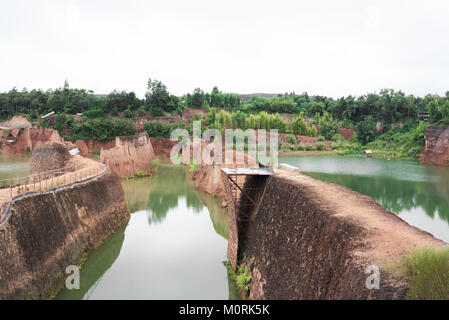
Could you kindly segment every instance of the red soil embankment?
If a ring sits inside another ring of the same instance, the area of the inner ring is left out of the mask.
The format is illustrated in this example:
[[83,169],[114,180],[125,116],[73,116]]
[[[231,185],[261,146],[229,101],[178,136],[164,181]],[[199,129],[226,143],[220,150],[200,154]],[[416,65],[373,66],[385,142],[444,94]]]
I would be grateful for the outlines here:
[[104,149],[101,152],[100,158],[102,162],[108,164],[113,171],[121,178],[132,176],[136,173],[142,171],[149,175],[152,173],[152,163],[155,158],[155,156],[150,139],[146,132],[142,132],[138,137],[134,136],[118,137],[116,139],[116,146],[113,148],[108,150]]
[[[240,263],[251,270],[253,276],[250,288],[250,299],[404,299],[408,286],[407,282],[394,269],[404,257],[417,247],[436,247],[441,248],[448,245],[426,232],[411,226],[394,214],[384,209],[370,197],[362,195],[345,187],[311,178],[300,173],[280,170],[273,176],[269,177],[266,181],[264,190],[258,195],[258,206],[248,226],[245,241],[241,240]],[[368,277],[372,275],[377,266],[379,271],[380,288],[367,289],[366,282],[373,283]]]
[[[222,152],[222,164],[212,163],[214,164],[201,164],[197,170],[193,173],[192,179],[194,180],[195,188],[214,196],[218,196],[221,200],[226,198],[225,190],[222,179],[221,168],[234,168],[257,167],[257,164],[253,158],[249,157],[247,153],[242,154],[242,152],[231,150],[225,150],[223,147]],[[230,159],[239,159],[236,157],[243,157],[244,163],[237,165],[235,160],[232,164],[225,164],[226,155]]]
[[30,151],[32,152],[38,142],[62,142],[62,139],[57,131],[52,129],[42,128],[22,128],[18,129],[7,129],[0,131],[0,140],[1,152],[4,154],[25,154],[25,152]]
[[347,128],[339,127],[338,129],[339,133],[344,139],[349,140],[351,139],[354,133],[355,132],[353,128]]
[[445,127],[440,127],[428,126],[424,134],[426,142],[425,147],[423,150],[421,159],[423,163],[427,164],[443,166],[449,166],[449,126]]
[[59,290],[63,285],[67,266],[78,265],[87,251],[98,246],[104,239],[112,234],[115,230],[129,221],[130,215],[125,204],[123,191],[118,176],[108,174],[89,181],[51,191],[25,196],[14,201],[9,217],[0,226],[0,299],[47,299]]
[[151,137],[150,139],[154,152],[156,156],[160,156],[169,157],[171,149],[177,144],[177,141],[171,141],[170,138],[155,138]]

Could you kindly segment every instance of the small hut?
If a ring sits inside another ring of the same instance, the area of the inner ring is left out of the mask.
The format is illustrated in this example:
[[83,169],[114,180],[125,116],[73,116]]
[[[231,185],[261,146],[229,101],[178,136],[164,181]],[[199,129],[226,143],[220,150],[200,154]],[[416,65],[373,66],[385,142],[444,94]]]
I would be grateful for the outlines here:
[[366,150],[364,150],[363,153],[365,157],[370,158],[374,155],[373,154],[372,150],[368,149]]

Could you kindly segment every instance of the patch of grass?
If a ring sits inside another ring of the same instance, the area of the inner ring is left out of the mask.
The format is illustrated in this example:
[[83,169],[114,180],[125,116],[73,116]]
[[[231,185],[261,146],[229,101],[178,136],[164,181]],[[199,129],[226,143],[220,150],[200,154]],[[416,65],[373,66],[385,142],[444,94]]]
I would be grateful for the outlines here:
[[248,291],[252,280],[252,274],[250,270],[249,270],[244,266],[237,266],[237,271],[234,271],[229,261],[223,261],[223,263],[226,267],[231,280],[235,281],[237,285],[237,287],[244,291]]
[[132,176],[127,177],[128,180],[134,179],[147,177],[148,175],[148,173],[144,171],[139,171],[137,172]]
[[199,164],[197,164],[191,163],[189,166],[189,170],[192,172],[194,172],[199,169]]
[[449,158],[448,158],[444,161],[447,163],[449,163]]
[[407,299],[416,300],[434,300],[449,299],[449,248],[444,248],[440,249],[434,248],[419,248],[414,251],[403,260],[401,264],[401,269],[402,273],[408,281],[409,285],[409,289],[407,293]]
[[157,159],[155,159],[154,161],[153,159],[152,166],[153,170],[156,172],[158,171],[158,166],[159,164]]

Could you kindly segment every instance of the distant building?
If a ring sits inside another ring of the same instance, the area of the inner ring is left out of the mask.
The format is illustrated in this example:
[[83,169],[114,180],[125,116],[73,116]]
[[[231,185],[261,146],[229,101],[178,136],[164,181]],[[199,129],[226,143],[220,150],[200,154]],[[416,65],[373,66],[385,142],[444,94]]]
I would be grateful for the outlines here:
[[41,116],[41,119],[45,120],[46,119],[50,119],[54,117],[55,117],[56,113],[53,111],[43,116]]
[[365,157],[367,157],[371,158],[373,155],[373,154],[372,150],[366,149],[368,150],[364,150],[363,153]]
[[418,120],[429,121],[430,117],[428,112],[421,111],[417,113],[417,118]]

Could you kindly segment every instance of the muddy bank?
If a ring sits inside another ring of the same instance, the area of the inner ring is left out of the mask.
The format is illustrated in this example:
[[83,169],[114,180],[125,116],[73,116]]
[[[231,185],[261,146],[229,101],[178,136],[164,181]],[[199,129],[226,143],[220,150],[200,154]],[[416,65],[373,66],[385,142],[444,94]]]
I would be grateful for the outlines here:
[[[413,248],[425,246],[441,247],[447,245],[426,232],[411,226],[391,212],[385,210],[371,198],[337,185],[313,179],[298,172],[294,172],[279,170],[276,175],[269,177],[265,183],[265,188],[258,194],[251,194],[251,179],[247,180],[246,189],[249,194],[259,200],[257,209],[252,212],[252,222],[239,226],[237,230],[247,230],[239,235],[239,263],[251,269],[253,277],[250,287],[250,299],[404,299],[408,284],[389,267],[398,264]],[[367,277],[372,274],[364,271],[371,265],[379,266],[380,275],[380,288],[370,290],[366,288]]]
[[122,136],[116,138],[116,146],[111,149],[102,149],[100,157],[101,161],[109,165],[112,171],[116,173],[119,177],[123,178],[131,176],[138,172],[144,172],[149,176],[152,172],[152,163],[155,158],[155,156],[149,136],[146,132],[141,132],[138,137],[134,136]]
[[52,191],[25,196],[16,200],[12,205],[9,217],[0,227],[0,299],[45,299],[57,292],[63,286],[66,267],[70,265],[78,265],[88,250],[96,247],[116,229],[127,223],[130,217],[124,201],[123,191],[118,177],[111,174],[107,174],[88,181]]
[[422,162],[426,164],[444,166],[449,166],[449,126],[441,127],[429,126],[424,133],[426,143],[422,153]]

